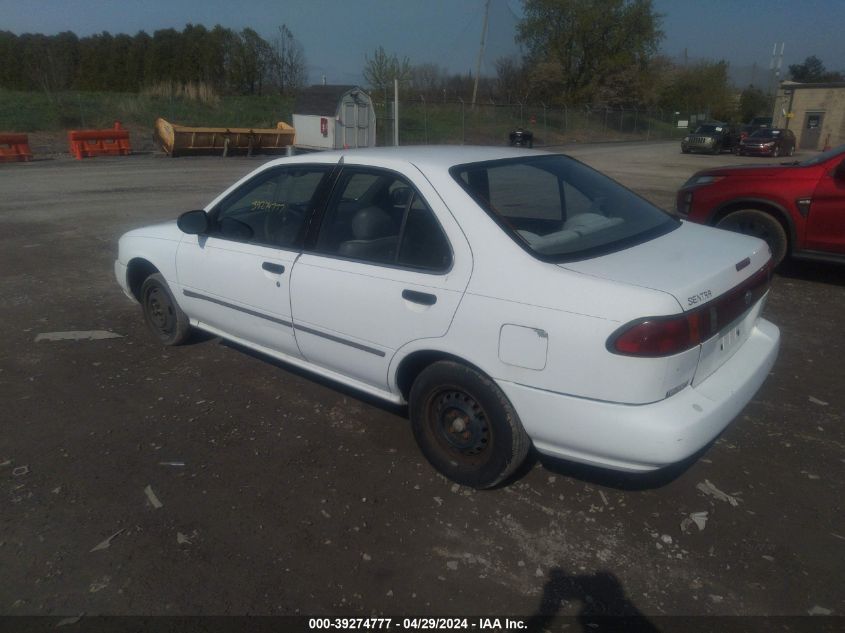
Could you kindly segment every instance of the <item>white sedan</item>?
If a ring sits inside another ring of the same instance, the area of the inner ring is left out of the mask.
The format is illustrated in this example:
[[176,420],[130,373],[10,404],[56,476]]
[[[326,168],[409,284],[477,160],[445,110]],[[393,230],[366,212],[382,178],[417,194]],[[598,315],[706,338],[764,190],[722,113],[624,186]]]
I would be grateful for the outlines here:
[[141,304],[148,327],[166,345],[179,344],[196,327],[395,404],[408,403],[412,430],[424,455],[437,470],[458,483],[481,488],[496,485],[515,471],[533,445],[540,453],[623,471],[650,471],[687,458],[713,440],[753,397],[775,362],[780,330],[760,316],[769,288],[771,264],[768,246],[761,240],[677,220],[610,179],[568,156],[511,148],[405,147],[302,155],[270,161],[227,189],[203,210],[186,212],[177,220],[130,231],[121,237],[114,273],[126,294]]

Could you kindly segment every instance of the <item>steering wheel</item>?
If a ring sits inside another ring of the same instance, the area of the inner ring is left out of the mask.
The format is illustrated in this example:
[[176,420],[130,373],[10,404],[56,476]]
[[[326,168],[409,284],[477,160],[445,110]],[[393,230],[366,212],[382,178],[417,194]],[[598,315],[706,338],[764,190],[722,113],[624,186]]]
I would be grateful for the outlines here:
[[279,208],[268,211],[265,216],[264,223],[264,234],[268,242],[280,245],[285,245],[295,237],[299,230],[305,215],[305,210],[302,205],[295,203],[288,203]]

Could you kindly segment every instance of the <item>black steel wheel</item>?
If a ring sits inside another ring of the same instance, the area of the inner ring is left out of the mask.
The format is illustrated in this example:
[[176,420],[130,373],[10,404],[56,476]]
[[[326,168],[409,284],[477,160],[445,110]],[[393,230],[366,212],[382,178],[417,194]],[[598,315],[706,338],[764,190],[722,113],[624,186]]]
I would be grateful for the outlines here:
[[458,483],[477,488],[489,488],[503,481],[524,461],[530,445],[530,441],[515,411],[503,392],[492,380],[471,367],[453,361],[441,361],[431,365],[421,372],[412,386],[409,401],[411,423],[415,438],[423,454],[432,465],[446,477]]
[[188,318],[175,301],[163,276],[158,272],[146,278],[141,288],[141,303],[146,324],[152,333],[164,344],[170,346],[177,345],[185,341],[190,333],[190,326]]
[[786,255],[788,247],[788,242],[785,229],[777,219],[768,213],[754,209],[747,209],[732,212],[717,222],[716,227],[760,238],[767,242],[771,251],[773,260],[776,265],[780,263]]

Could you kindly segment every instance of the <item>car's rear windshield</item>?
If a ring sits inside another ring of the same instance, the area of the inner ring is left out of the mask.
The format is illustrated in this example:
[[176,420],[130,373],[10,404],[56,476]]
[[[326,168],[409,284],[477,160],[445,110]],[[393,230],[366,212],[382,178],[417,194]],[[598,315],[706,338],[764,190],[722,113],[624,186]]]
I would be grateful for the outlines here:
[[451,175],[496,222],[503,230],[523,248],[544,261],[562,262],[588,258],[630,247],[671,231],[681,225],[676,219],[611,179],[573,159],[562,155],[534,156],[459,165],[450,169]]

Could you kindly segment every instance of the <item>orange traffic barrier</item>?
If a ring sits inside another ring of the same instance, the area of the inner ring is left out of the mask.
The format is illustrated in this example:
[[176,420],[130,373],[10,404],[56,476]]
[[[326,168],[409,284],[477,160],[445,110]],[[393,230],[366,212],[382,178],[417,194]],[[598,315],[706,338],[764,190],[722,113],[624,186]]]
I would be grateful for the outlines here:
[[28,143],[28,134],[0,134],[0,162],[7,162],[30,161],[32,158],[32,153]]
[[111,130],[73,130],[68,132],[70,152],[76,159],[105,155],[129,155],[131,151],[128,131],[122,128],[119,120]]

